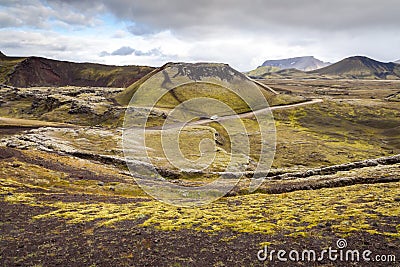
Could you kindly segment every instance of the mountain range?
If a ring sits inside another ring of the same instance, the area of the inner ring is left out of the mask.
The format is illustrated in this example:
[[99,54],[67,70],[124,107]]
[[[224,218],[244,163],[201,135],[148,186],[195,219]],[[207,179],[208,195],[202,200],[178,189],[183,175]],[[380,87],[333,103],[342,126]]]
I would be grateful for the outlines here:
[[[155,68],[147,66],[117,66],[88,63],[77,63],[65,61],[61,61],[39,57],[11,57],[7,56],[0,51],[0,83],[18,87],[45,86],[65,86],[69,85],[76,86],[115,87],[127,87],[152,72]],[[342,60],[333,64],[323,62],[313,57],[300,57],[277,60],[269,60],[264,62],[263,65],[252,71],[246,73],[249,77],[261,79],[265,78],[314,79],[322,78],[343,79],[400,79],[400,61],[386,63],[374,60],[364,56],[354,56]],[[309,71],[304,71],[297,68],[305,69],[314,69]],[[316,69],[315,67],[325,65],[326,66]]]
[[[253,78],[293,78],[306,79],[325,78],[348,79],[400,79],[400,66],[399,61],[386,63],[374,60],[364,56],[352,56],[344,59],[336,63],[320,68],[309,71],[303,71],[296,68],[280,69],[277,67],[270,67],[266,68],[265,66],[259,67],[252,71],[245,73]],[[280,62],[290,62],[291,59],[285,59]]]
[[290,69],[292,68],[304,71],[310,71],[324,67],[328,66],[332,63],[324,62],[312,56],[304,56],[302,57],[297,57],[284,59],[274,60],[268,60],[264,62],[261,66],[262,67],[267,66],[272,67],[276,67],[280,69]]

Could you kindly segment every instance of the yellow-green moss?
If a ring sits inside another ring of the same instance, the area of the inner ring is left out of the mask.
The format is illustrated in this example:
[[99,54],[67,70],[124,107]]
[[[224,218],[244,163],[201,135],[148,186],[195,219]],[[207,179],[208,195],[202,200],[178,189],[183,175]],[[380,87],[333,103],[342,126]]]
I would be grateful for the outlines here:
[[[397,228],[397,232],[388,232],[374,228],[370,223],[371,220],[379,221],[382,216],[400,216],[400,203],[394,199],[400,183],[364,185],[356,185],[342,188],[322,189],[314,191],[300,191],[276,195],[261,194],[224,198],[207,206],[192,208],[179,208],[154,201],[123,204],[99,203],[94,204],[63,202],[47,203],[41,204],[55,209],[54,211],[36,216],[35,219],[43,219],[54,216],[65,218],[71,223],[77,223],[98,220],[98,225],[111,225],[119,221],[145,219],[141,226],[153,226],[162,230],[171,230],[190,229],[209,232],[213,232],[227,229],[243,233],[257,233],[272,234],[280,232],[293,236],[306,236],[309,231],[313,231],[320,225],[324,225],[329,222],[333,231],[342,234],[350,233],[356,231],[365,231],[384,235],[390,237],[400,237],[399,225],[392,225]],[[20,198],[20,202],[29,204],[29,201]]]

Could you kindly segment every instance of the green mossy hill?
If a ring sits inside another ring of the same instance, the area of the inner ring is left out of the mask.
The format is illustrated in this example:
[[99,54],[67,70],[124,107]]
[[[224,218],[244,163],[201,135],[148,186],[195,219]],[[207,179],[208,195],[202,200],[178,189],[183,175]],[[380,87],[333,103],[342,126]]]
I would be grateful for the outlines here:
[[[225,64],[209,63],[198,63],[194,64],[184,63],[169,63],[150,73],[130,86],[125,90],[116,96],[117,102],[122,105],[128,105],[132,97],[138,89],[147,82],[155,81],[161,84],[161,82],[156,80],[161,78],[160,72],[164,75],[169,75],[174,78],[178,77],[187,82],[170,89],[158,102],[156,106],[160,108],[172,108],[181,103],[190,99],[202,97],[209,98],[213,98],[224,103],[228,103],[236,112],[246,112],[248,108],[240,97],[236,95],[230,89],[213,83],[213,79],[220,81],[245,84],[250,84],[254,83],[244,75]],[[274,91],[267,88],[267,86],[263,87],[258,85],[266,100],[276,95]],[[169,77],[165,77],[162,84],[168,83]],[[154,97],[151,94],[148,98]],[[186,80],[193,81],[189,83]],[[170,73],[175,75],[171,76]]]
[[122,92],[118,94],[115,98],[118,103],[125,106],[128,105],[132,97],[141,85],[154,75],[162,70],[165,66],[165,64],[163,67],[155,69],[132,84]]
[[260,66],[255,69],[251,71],[244,73],[250,77],[258,78],[262,78],[266,75],[279,71],[280,69],[279,67],[267,66]]

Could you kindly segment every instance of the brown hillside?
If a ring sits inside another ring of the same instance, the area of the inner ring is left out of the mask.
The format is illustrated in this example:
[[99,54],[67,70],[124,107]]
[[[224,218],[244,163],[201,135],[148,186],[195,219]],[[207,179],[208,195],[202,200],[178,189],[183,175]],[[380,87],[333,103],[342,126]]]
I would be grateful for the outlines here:
[[0,80],[6,84],[18,87],[45,86],[64,86],[68,85],[77,86],[121,87],[127,87],[153,70],[154,68],[146,66],[116,66],[88,63],[76,63],[64,61],[60,61],[38,57],[18,58],[5,57],[4,54],[0,58],[0,64],[2,68]]

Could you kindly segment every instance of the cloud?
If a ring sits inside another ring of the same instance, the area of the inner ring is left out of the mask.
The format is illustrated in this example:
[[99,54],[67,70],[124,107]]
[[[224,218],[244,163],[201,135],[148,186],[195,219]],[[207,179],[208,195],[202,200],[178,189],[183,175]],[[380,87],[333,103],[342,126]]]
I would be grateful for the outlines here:
[[110,53],[106,51],[104,51],[100,52],[99,56],[101,57],[110,56],[126,56],[130,55],[141,56],[155,56],[166,57],[161,51],[159,48],[155,48],[150,50],[146,52],[140,50],[134,49],[128,46],[123,46]]
[[[83,58],[91,61],[118,64],[156,64],[161,65],[166,61],[212,61],[225,62],[241,70],[247,70],[257,66],[267,59],[271,59],[307,55],[313,55],[325,61],[336,61],[346,56],[364,54],[385,61],[399,59],[400,33],[398,18],[400,11],[400,2],[396,0],[382,0],[378,2],[370,0],[338,0],[334,1],[322,0],[250,0],[246,1],[238,0],[223,1],[207,0],[190,1],[172,0],[156,0],[152,1],[138,0],[93,1],[85,0],[26,0],[4,1],[0,0],[0,28],[7,32],[14,32],[13,39],[4,39],[0,31],[0,49],[6,48],[16,52],[21,51],[74,59],[81,62]],[[40,38],[34,38],[33,33],[40,34]],[[134,44],[134,48],[126,45],[120,44]]]
[[12,1],[12,5],[9,0],[8,3],[4,3],[8,1],[2,1],[0,8],[0,28],[24,26],[28,25],[40,28],[46,28],[46,19],[52,14],[52,10],[45,6],[41,4],[41,2],[37,0],[29,1],[17,0],[19,1]]
[[111,54],[106,51],[102,51],[99,53],[99,57],[103,57],[110,56],[110,55]]
[[[193,31],[204,34],[217,29],[231,30],[248,30],[266,32],[271,29],[292,28],[303,28],[321,31],[328,30],[345,30],[381,26],[398,27],[398,15],[400,11],[400,3],[396,0],[382,0],[378,3],[374,0],[343,0],[329,1],[299,0],[295,1],[269,0],[254,0],[244,1],[240,0],[222,1],[207,0],[191,1],[171,0],[167,1],[159,0],[150,1],[144,0],[128,0],[106,1],[95,1],[103,12],[107,11],[113,14],[118,18],[125,19],[139,24],[133,28],[141,32],[143,28],[155,31],[171,30],[184,34],[189,34]],[[50,1],[54,2],[66,2],[69,6],[82,10],[91,5],[93,1],[84,0],[80,1]]]
[[136,50],[130,47],[124,46],[116,50],[111,53],[112,56],[124,56],[133,54],[135,51]]
[[44,2],[37,0],[20,0],[16,1],[1,1],[5,11],[10,14],[18,14],[16,25],[41,24],[50,17],[72,25],[95,25],[100,14],[112,14],[118,19],[130,22],[127,27],[130,32],[136,35],[150,34],[168,30],[182,36],[206,36],[226,32],[239,32],[250,31],[254,33],[273,33],[289,34],[300,29],[305,29],[311,31],[350,31],[360,29],[380,28],[381,30],[398,28],[398,15],[400,11],[400,3],[396,0],[382,0],[378,3],[374,0],[341,0],[331,1],[299,0],[295,1],[283,0],[254,0],[244,1],[240,0],[222,1],[207,0],[191,1],[171,0],[167,1],[161,0],[148,1],[144,0],[122,0],[110,1],[102,0],[98,1],[84,0],[48,0]]
[[122,30],[117,30],[112,36],[112,38],[122,38],[127,37],[128,33],[126,31]]
[[156,56],[165,57],[165,56],[161,51],[160,49],[156,48],[150,50],[146,52],[144,52],[139,50],[135,50],[134,53],[137,56]]
[[14,1],[0,1],[0,28],[27,26],[42,29],[47,29],[56,24],[67,26],[93,26],[100,22],[96,17],[96,11],[99,11],[103,8],[94,8],[95,5],[87,11],[83,12],[72,5],[67,4],[63,2],[51,1],[47,1],[52,4],[50,5],[38,0],[18,0]]
[[151,28],[150,26],[142,24],[136,23],[135,24],[129,25],[127,28],[128,31],[134,35],[148,35],[156,33],[157,31]]

